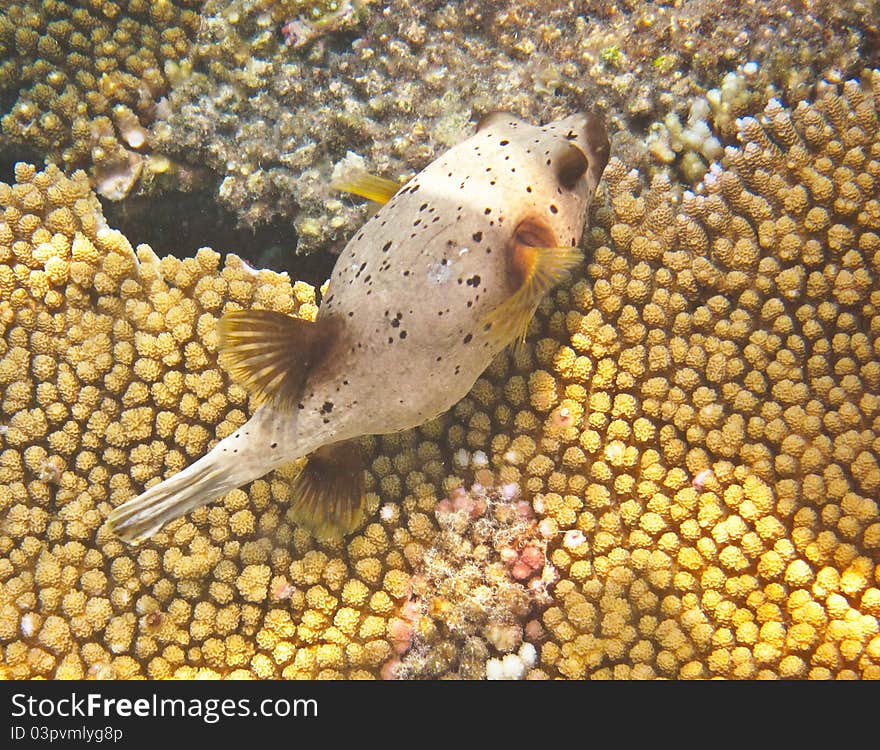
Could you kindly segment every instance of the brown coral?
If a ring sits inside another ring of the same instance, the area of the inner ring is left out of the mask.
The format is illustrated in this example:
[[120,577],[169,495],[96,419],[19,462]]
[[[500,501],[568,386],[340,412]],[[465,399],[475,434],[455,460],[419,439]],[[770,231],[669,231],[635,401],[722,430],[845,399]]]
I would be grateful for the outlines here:
[[198,28],[200,0],[164,0],[150,3],[134,0],[118,3],[95,0],[85,3],[70,3],[59,0],[27,0],[5,4],[0,16],[0,91],[18,97],[2,120],[3,132],[13,141],[26,144],[66,168],[89,167],[98,192],[114,201],[125,196],[152,165],[143,155],[149,150],[147,126],[155,119],[157,102],[169,91],[169,76],[185,56]]

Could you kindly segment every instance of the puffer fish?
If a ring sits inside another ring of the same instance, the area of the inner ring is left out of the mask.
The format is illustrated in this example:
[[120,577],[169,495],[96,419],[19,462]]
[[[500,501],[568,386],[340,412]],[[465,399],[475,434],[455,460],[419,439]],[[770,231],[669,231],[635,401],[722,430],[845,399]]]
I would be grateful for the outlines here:
[[291,513],[295,521],[321,535],[343,535],[356,529],[364,518],[364,465],[357,438],[410,429],[438,416],[464,397],[495,356],[515,339],[522,339],[541,298],[581,261],[580,242],[588,210],[610,153],[605,126],[597,115],[580,113],[539,127],[500,111],[482,118],[474,135],[453,147],[403,185],[366,174],[353,176],[336,187],[383,204],[340,253],[314,323],[264,309],[225,313],[218,323],[219,361],[260,403],[250,420],[188,467],[116,508],[107,519],[114,533],[133,544],[152,536],[162,525],[292,460],[309,457],[291,489]]

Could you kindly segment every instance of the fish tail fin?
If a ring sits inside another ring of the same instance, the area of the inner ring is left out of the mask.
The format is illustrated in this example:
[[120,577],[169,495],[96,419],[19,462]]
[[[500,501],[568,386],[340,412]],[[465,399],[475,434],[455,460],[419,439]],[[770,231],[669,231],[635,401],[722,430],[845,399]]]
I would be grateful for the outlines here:
[[347,441],[320,448],[309,456],[305,465],[295,481],[292,490],[292,501],[289,512],[290,519],[320,537],[335,537],[344,536],[354,531],[362,523],[366,511],[364,474],[365,466],[360,446],[354,441]]
[[199,507],[208,503],[242,483],[227,470],[210,453],[185,469],[148,489],[140,495],[124,503],[112,511],[106,522],[111,531],[128,543],[137,544],[151,537],[165,524]]

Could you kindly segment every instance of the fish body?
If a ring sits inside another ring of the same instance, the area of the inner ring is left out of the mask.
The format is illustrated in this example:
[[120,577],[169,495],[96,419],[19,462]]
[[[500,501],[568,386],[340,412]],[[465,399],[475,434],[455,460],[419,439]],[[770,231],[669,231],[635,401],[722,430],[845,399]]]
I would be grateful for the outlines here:
[[319,487],[349,470],[351,481],[343,494],[356,493],[358,465],[335,448],[364,435],[391,433],[417,426],[445,411],[464,397],[497,353],[523,332],[544,292],[573,264],[589,205],[609,155],[604,126],[594,116],[579,114],[537,128],[502,112],[483,119],[476,134],[449,150],[401,187],[355,235],[338,258],[314,324],[263,312],[235,313],[220,324],[221,360],[241,382],[265,401],[248,422],[188,468],[115,509],[109,521],[122,538],[136,542],[153,534],[162,524],[292,460],[312,454],[327,461],[322,474],[317,468],[303,521],[317,515],[346,532],[360,517],[350,500],[329,490],[328,508],[322,508]]

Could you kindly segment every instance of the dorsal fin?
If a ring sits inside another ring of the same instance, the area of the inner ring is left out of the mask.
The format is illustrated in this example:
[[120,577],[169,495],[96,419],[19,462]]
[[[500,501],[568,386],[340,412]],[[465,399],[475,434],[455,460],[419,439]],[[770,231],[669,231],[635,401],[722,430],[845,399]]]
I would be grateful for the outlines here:
[[398,182],[362,171],[354,171],[344,177],[331,182],[331,187],[337,190],[348,192],[381,204],[387,203],[397,192],[401,186]]
[[574,247],[539,247],[518,243],[513,250],[512,266],[522,280],[518,289],[505,301],[483,318],[484,325],[491,326],[490,334],[502,348],[515,339],[520,342],[525,338],[529,323],[537,306],[545,294],[581,262],[583,256],[580,250]]
[[330,319],[321,319],[311,322],[270,310],[244,310],[225,313],[217,324],[219,359],[235,380],[261,403],[271,401],[284,408],[289,408],[299,400],[307,375],[328,350],[337,330]]
[[362,523],[365,513],[365,464],[359,443],[355,439],[321,447],[309,456],[305,465],[293,484],[291,505],[288,514],[292,520],[322,538],[343,536],[352,532]]

